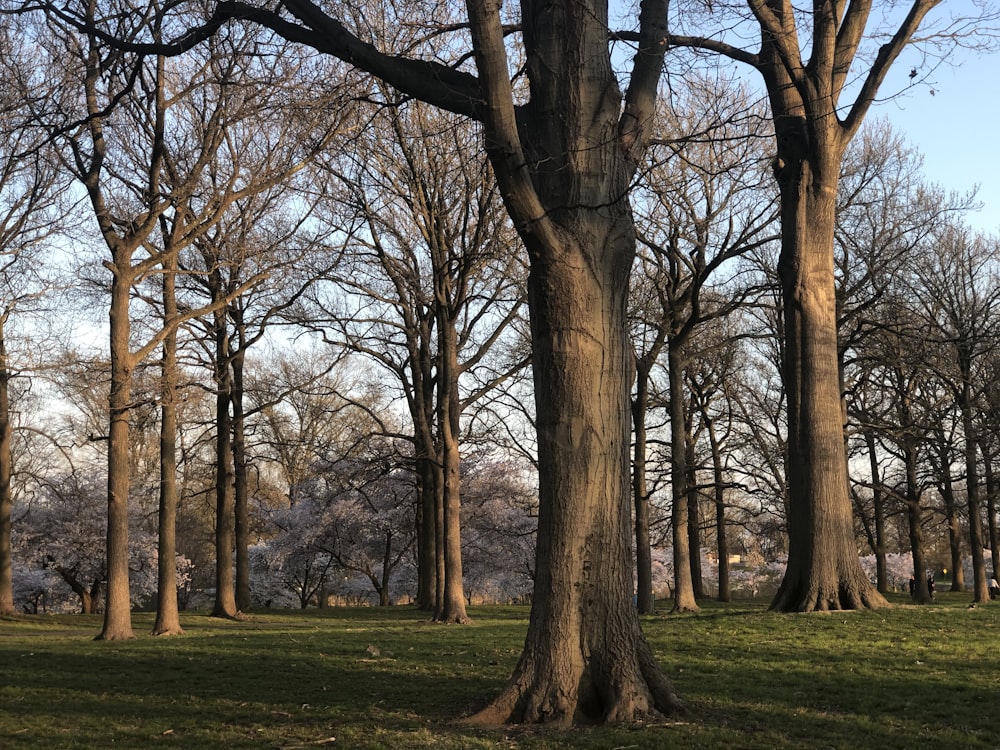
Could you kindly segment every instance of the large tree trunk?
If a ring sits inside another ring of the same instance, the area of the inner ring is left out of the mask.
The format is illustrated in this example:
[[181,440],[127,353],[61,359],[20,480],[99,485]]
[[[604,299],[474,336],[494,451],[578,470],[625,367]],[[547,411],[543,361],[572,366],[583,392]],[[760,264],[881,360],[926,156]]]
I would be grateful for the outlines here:
[[839,163],[843,145],[832,131],[837,120],[808,129],[799,105],[784,101],[771,84],[778,148],[775,169],[781,196],[782,243],[778,271],[781,282],[785,330],[783,367],[788,409],[788,502],[789,558],[785,576],[770,608],[781,611],[806,611],[887,607],[887,603],[862,571],[854,537],[852,507],[849,495],[839,375],[833,245]]
[[107,577],[107,597],[103,627],[98,640],[117,640],[133,638],[128,563],[128,506],[130,475],[129,452],[129,411],[131,403],[131,378],[134,365],[129,347],[130,343],[129,301],[132,279],[123,276],[121,269],[130,268],[130,253],[114,252],[115,265],[119,270],[113,274],[110,313],[110,353],[111,383],[109,399],[110,417],[108,440],[108,509],[106,551]]
[[7,317],[5,312],[0,318],[0,615],[10,615],[15,612],[13,596],[11,525],[13,502],[11,483],[12,470],[10,413],[9,402],[9,374],[5,344],[4,327]]
[[[533,363],[539,445],[539,508],[536,576],[531,619],[522,657],[505,691],[478,719],[568,724],[574,721],[629,721],[671,711],[679,702],[641,634],[631,596],[632,574],[629,538],[628,413],[630,354],[625,345],[625,303],[631,244],[629,225],[590,215],[591,227],[580,222],[569,235],[586,244],[585,250],[570,241],[557,258],[531,270],[529,304],[532,315]],[[594,262],[598,250],[603,250],[601,263]]]
[[[157,613],[152,631],[154,635],[175,635],[183,632],[179,619],[177,595],[176,522],[178,500],[176,442],[177,430],[177,340],[176,331],[172,330],[164,339],[161,369],[160,480],[158,528],[158,559]],[[177,313],[175,290],[176,256],[172,254],[165,263],[163,281],[163,316],[165,325],[169,325]]]
[[648,491],[646,477],[647,444],[645,419],[648,406],[648,367],[641,363],[637,366],[636,383],[636,395],[632,403],[633,449],[632,477],[634,512],[636,570],[636,601],[639,614],[650,614],[654,612],[655,604],[652,586],[652,566],[650,536],[650,515]]

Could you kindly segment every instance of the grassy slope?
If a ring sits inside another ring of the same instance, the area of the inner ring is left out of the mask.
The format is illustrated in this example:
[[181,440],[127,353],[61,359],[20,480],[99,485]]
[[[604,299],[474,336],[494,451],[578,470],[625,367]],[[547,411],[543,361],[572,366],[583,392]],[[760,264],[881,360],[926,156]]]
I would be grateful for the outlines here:
[[[434,626],[410,608],[255,613],[247,622],[233,623],[190,614],[183,617],[185,636],[112,643],[93,642],[101,620],[82,616],[0,618],[0,749],[26,748],[514,748],[991,748],[1000,743],[1000,603],[969,610],[969,596],[946,594],[930,607],[899,606],[890,611],[812,615],[777,615],[764,612],[760,604],[707,605],[701,615],[644,617],[644,628],[665,669],[691,707],[691,715],[661,726],[601,728],[557,732],[515,728],[490,732],[470,730],[450,722],[498,691],[516,663],[526,624],[525,608],[473,608],[473,626]],[[136,632],[148,631],[152,617],[135,615]]]

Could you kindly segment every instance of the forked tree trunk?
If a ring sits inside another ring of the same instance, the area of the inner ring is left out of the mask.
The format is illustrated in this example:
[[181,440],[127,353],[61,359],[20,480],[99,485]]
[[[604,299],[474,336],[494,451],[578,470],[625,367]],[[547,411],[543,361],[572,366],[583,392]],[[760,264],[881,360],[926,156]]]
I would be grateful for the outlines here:
[[539,513],[532,608],[522,656],[505,690],[472,722],[609,722],[643,720],[678,711],[682,705],[652,656],[632,600],[629,482],[629,398],[632,362],[626,315],[630,270],[635,254],[634,224],[627,201],[629,185],[649,133],[665,44],[666,5],[655,0],[643,0],[640,38],[632,81],[623,102],[609,54],[607,4],[522,2],[522,28],[531,101],[515,111],[498,3],[467,2],[479,76],[486,145],[506,205],[526,246],[530,261],[528,293],[538,448]]
[[[154,635],[175,635],[183,632],[179,619],[177,595],[176,522],[178,498],[176,445],[177,425],[177,336],[174,330],[164,338],[161,374],[160,476],[157,566],[158,570],[157,611],[152,631]],[[163,309],[164,324],[168,326],[177,314],[175,291],[176,255],[171,255],[165,263],[163,279]]]

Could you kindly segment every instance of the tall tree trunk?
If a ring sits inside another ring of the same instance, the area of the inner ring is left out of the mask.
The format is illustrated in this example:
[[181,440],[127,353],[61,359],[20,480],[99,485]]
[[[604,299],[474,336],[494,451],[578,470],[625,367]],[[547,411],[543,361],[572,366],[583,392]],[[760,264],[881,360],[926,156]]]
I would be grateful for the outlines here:
[[689,480],[688,465],[688,444],[687,411],[683,395],[684,381],[684,370],[683,357],[680,350],[682,345],[675,337],[668,341],[669,406],[671,429],[671,486],[673,531],[674,597],[673,612],[699,612],[693,585],[691,558],[691,540],[688,528],[689,520],[689,502],[686,488]]
[[[152,631],[154,635],[173,635],[183,633],[179,618],[177,592],[176,519],[178,501],[176,444],[177,428],[177,336],[174,328],[164,339],[162,349],[161,376],[160,474],[157,565],[158,575],[156,616]],[[163,272],[163,318],[165,327],[170,325],[177,314],[175,287],[177,264],[176,255],[172,254],[165,261]]]
[[12,545],[11,540],[13,500],[11,482],[12,470],[9,386],[10,375],[8,365],[4,331],[7,318],[7,311],[0,315],[0,615],[10,615],[15,612],[13,594],[12,559]]
[[[234,536],[234,478],[232,466],[232,428],[230,412],[232,381],[229,359],[229,343],[228,326],[224,305],[220,304],[213,314],[214,322],[216,367],[216,476],[215,583],[216,589],[212,617],[236,618],[238,614],[235,598],[233,568]],[[217,280],[213,285],[213,300],[220,301],[214,296],[223,294],[221,280]]]
[[124,269],[130,269],[131,253],[119,248],[113,254],[116,270],[112,275],[111,305],[109,319],[111,384],[109,398],[110,418],[108,440],[108,507],[106,553],[107,577],[107,595],[103,627],[98,640],[120,640],[133,638],[128,561],[128,506],[130,475],[129,454],[129,413],[131,402],[131,379],[134,366],[130,350],[129,298],[132,284],[130,276],[124,274]]
[[[781,283],[785,332],[783,369],[788,411],[788,506],[789,555],[786,573],[770,607],[779,611],[805,611],[886,607],[887,603],[862,571],[855,544],[851,501],[849,494],[840,391],[833,247],[837,189],[841,155],[846,143],[839,133],[837,120],[808,122],[794,86],[786,79],[787,87],[780,85],[783,71],[777,59],[768,71],[778,150],[774,165],[780,191],[782,235],[778,272]],[[779,55],[775,49],[767,48],[767,55]]]
[[438,422],[441,446],[443,489],[443,524],[445,575],[444,595],[436,621],[454,623],[468,623],[463,586],[460,515],[460,454],[459,447],[460,411],[458,389],[457,337],[454,322],[448,318],[445,300],[439,299],[438,338]]
[[696,600],[705,596],[701,555],[701,520],[700,493],[698,487],[697,468],[695,448],[695,437],[693,431],[693,417],[692,408],[689,403],[685,416],[685,466],[686,472],[685,491],[688,508],[687,528],[688,532],[692,587],[693,594]]
[[632,486],[633,492],[635,537],[636,577],[636,601],[639,614],[650,614],[654,612],[655,606],[652,584],[652,563],[650,537],[650,515],[648,491],[646,477],[647,445],[645,420],[648,407],[649,371],[645,363],[639,362],[636,368],[636,393],[631,405],[632,414],[633,436]]
[[244,405],[244,367],[246,342],[245,329],[241,319],[237,315],[236,324],[238,347],[231,357],[232,377],[232,417],[233,439],[232,446],[234,481],[235,566],[235,603],[238,611],[248,611],[252,605],[250,581],[249,542],[250,533],[249,500]]

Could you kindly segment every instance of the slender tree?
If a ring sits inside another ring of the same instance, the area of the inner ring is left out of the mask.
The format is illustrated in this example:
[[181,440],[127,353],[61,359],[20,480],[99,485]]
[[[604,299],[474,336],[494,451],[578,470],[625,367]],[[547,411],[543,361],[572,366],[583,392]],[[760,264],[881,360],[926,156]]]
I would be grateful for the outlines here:
[[11,415],[11,381],[20,374],[22,364],[9,357],[8,336],[15,316],[39,308],[39,300],[52,285],[43,279],[44,243],[57,227],[57,219],[66,213],[60,210],[58,198],[64,180],[45,147],[46,133],[32,115],[30,102],[40,84],[36,64],[16,40],[15,28],[5,29],[0,34],[0,615],[14,613],[11,532],[14,501],[12,439],[13,423]]

